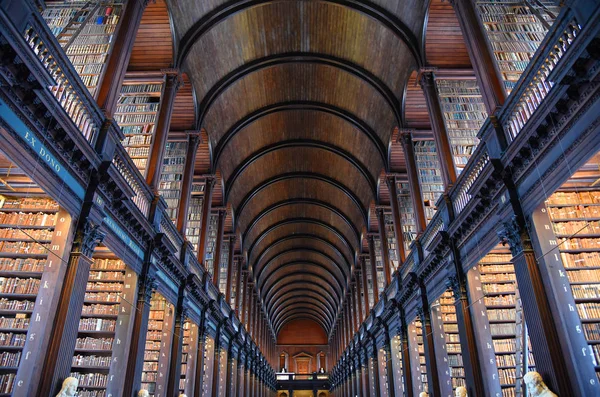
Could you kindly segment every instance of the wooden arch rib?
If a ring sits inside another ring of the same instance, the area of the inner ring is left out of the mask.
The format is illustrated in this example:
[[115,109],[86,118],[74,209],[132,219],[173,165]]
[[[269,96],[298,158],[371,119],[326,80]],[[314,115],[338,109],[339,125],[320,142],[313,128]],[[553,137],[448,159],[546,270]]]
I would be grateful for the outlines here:
[[351,190],[341,183],[327,176],[321,174],[309,172],[291,172],[289,173],[280,174],[266,180],[265,180],[246,194],[237,207],[236,212],[239,214],[243,213],[244,208],[247,204],[257,193],[271,185],[280,181],[291,179],[310,179],[322,181],[336,188],[345,194],[357,207],[361,213],[366,224],[368,217],[367,209],[363,206],[357,195]]
[[[328,323],[333,324],[335,317],[335,312],[333,312],[327,307],[326,307],[322,301],[316,298],[312,297],[303,297],[299,295],[295,297],[293,296],[287,298],[278,306],[277,310],[272,310],[268,314],[269,318],[273,320],[278,317],[285,313],[286,310],[291,310],[291,308],[306,305],[309,307],[312,307],[312,311],[321,315]],[[292,300],[299,297],[302,297],[302,300]]]
[[360,79],[369,83],[385,100],[389,105],[395,117],[398,124],[402,126],[401,111],[401,106],[399,101],[391,89],[380,79],[372,73],[350,61],[340,58],[325,54],[294,52],[289,53],[275,54],[251,61],[239,67],[225,76],[212,87],[208,91],[200,103],[198,120],[201,125],[212,104],[219,96],[223,92],[237,81],[256,71],[287,63],[314,63],[334,67],[349,73]]
[[277,202],[265,208],[251,220],[243,233],[242,241],[246,241],[246,237],[257,224],[260,220],[272,212],[280,208],[287,206],[300,204],[325,208],[335,214],[347,224],[352,230],[356,238],[357,242],[361,242],[360,234],[356,226],[351,221],[349,217],[336,206],[332,204],[319,200],[307,198],[291,198]]
[[[297,274],[292,274],[288,273],[281,276],[276,280],[272,279],[270,280],[268,279],[264,281],[265,289],[269,291],[271,290],[271,288],[275,289],[277,285],[285,279],[290,276],[297,276]],[[308,276],[313,276],[322,280],[328,283],[328,276],[329,274],[330,277],[331,273],[324,275],[316,271],[310,270],[306,270],[301,274]],[[328,285],[336,292],[336,296],[343,296],[343,291],[338,283],[337,288],[333,285]],[[264,293],[264,291],[260,291],[261,298]],[[281,284],[281,288],[285,286],[285,284]]]
[[291,110],[304,110],[328,113],[344,120],[352,126],[365,134],[370,141],[374,144],[378,151],[384,164],[387,169],[387,151],[386,146],[372,128],[359,117],[337,106],[325,103],[312,101],[304,101],[298,100],[271,104],[256,110],[239,120],[225,133],[221,139],[215,146],[213,153],[213,169],[216,169],[224,148],[236,134],[257,120],[270,114],[278,112],[283,112]]
[[295,139],[276,143],[263,147],[246,158],[236,167],[232,174],[225,183],[225,195],[224,199],[226,203],[233,186],[239,176],[251,165],[263,156],[277,150],[289,148],[298,148],[300,147],[322,149],[335,154],[342,158],[354,166],[365,179],[371,190],[374,198],[377,193],[377,183],[365,165],[352,154],[334,145],[322,141],[303,139]]
[[[278,287],[273,291],[268,292],[265,301],[268,312],[270,314],[285,301],[294,297],[300,297],[304,299],[308,298],[307,292],[311,290],[316,293],[315,298],[323,300],[325,306],[329,307],[332,313],[335,313],[336,303],[342,299],[340,298],[336,301],[332,292],[320,284],[316,283],[316,279],[312,279],[310,282],[306,280],[297,280]],[[288,278],[294,276],[289,274]]]
[[[293,319],[305,318],[309,318],[316,322],[316,318],[319,318],[312,309],[304,305],[297,305],[284,317],[279,318],[275,323],[273,327],[276,333],[280,332],[283,326]],[[328,322],[317,322],[322,327],[325,332],[331,329],[331,324]]]
[[[352,254],[357,247],[353,247],[352,245],[340,231],[332,226],[320,220],[311,218],[291,218],[276,223],[270,226],[266,229],[252,242],[248,248],[248,257],[252,258],[253,251],[269,233],[273,232],[284,226],[294,224],[308,224],[315,225],[324,229],[333,234],[336,238],[342,242],[344,247]],[[258,258],[262,258],[264,253],[271,247],[275,245],[280,241],[286,241],[280,239],[273,242],[264,250],[259,254]],[[339,248],[332,242],[327,241],[335,247],[337,251],[347,262],[351,262],[351,258],[344,256]],[[312,234],[300,234],[294,234],[294,236],[301,236],[304,238],[318,238],[320,237]]]
[[325,314],[328,319],[332,320],[335,318],[336,308],[329,299],[330,295],[323,295],[323,291],[316,290],[314,286],[307,284],[303,287],[296,287],[280,293],[274,297],[271,303],[268,307],[267,312],[270,316],[282,310],[291,303],[295,303],[308,300],[315,301],[319,301],[325,310]]
[[278,240],[272,245],[268,247],[254,263],[254,269],[257,279],[261,277],[263,271],[269,267],[270,263],[285,255],[294,251],[303,250],[307,252],[317,253],[325,258],[327,258],[329,262],[335,264],[344,274],[349,275],[351,266],[347,261],[344,267],[326,253],[316,248],[303,245],[290,248],[284,250],[276,253],[275,255],[266,260],[262,266],[262,262],[270,251],[275,249],[275,245],[290,241],[297,239],[309,239],[322,244],[329,248],[342,259],[346,259],[333,244],[326,240],[318,237],[310,236],[302,236],[296,237],[292,235]]
[[[304,297],[301,295],[292,295],[282,302],[277,308],[273,308],[269,314],[270,318],[273,319],[286,314],[286,311],[293,307],[310,303],[311,304],[315,304],[320,309],[319,311],[312,309],[316,312],[320,312],[327,321],[332,324],[335,318],[335,312],[328,308],[324,306],[323,302],[313,297]],[[303,298],[300,300],[292,300],[290,299],[297,297]]]
[[341,273],[337,275],[324,265],[320,263],[314,261],[304,260],[297,260],[293,261],[289,261],[279,265],[273,270],[267,274],[263,280],[257,279],[257,286],[259,289],[264,285],[268,285],[269,280],[274,277],[276,277],[278,272],[286,270],[290,267],[297,266],[306,266],[321,269],[326,272],[330,274],[337,290],[342,294],[344,290],[345,280],[344,278],[340,278]]
[[[182,37],[178,50],[176,66],[181,66],[195,43],[199,39],[214,27],[228,18],[233,15],[248,9],[281,1],[282,0],[234,0],[217,7],[197,21]],[[369,17],[388,28],[397,37],[406,44],[417,65],[422,65],[422,58],[418,45],[419,41],[412,31],[398,18],[383,8],[365,0],[318,0],[321,2],[344,6]]]
[[[274,309],[274,305],[269,305],[269,302],[279,296],[279,294],[285,295],[288,293],[283,289],[300,286],[304,286],[304,290],[308,290],[307,286],[314,287],[320,287],[319,297],[328,300],[329,297],[335,301],[333,302],[340,302],[342,298],[338,295],[336,291],[328,288],[332,286],[327,284],[327,280],[321,276],[309,275],[303,280],[295,280],[287,282],[282,282],[285,280],[296,277],[298,276],[290,274],[285,276],[281,279],[282,284],[267,293],[264,300],[272,311]],[[325,292],[329,296],[326,298],[324,294]],[[337,306],[333,306],[334,309]]]

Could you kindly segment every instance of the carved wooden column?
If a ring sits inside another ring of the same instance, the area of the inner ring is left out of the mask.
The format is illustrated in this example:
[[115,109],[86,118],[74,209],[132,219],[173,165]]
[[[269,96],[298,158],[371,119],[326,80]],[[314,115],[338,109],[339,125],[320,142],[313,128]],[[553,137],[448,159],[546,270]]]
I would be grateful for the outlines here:
[[379,298],[379,293],[378,280],[376,260],[374,241],[374,236],[371,232],[367,236],[368,242],[370,261],[371,271],[373,290],[373,306],[377,305]]
[[417,234],[422,234],[426,227],[426,220],[424,206],[418,174],[418,171],[412,138],[412,134],[411,130],[401,130],[398,138],[402,144],[405,156],[409,185],[413,206],[416,229]]
[[503,222],[497,231],[502,243],[508,243],[510,248],[523,309],[526,324],[535,359],[536,369],[542,376],[548,387],[559,395],[571,395],[571,391],[576,388],[570,385],[568,366],[565,358],[560,348],[561,343],[539,267],[528,230],[524,227],[524,221],[519,221],[515,217],[509,221]]
[[243,263],[243,256],[240,255],[238,258],[238,265],[236,270],[237,274],[236,279],[235,298],[234,296],[235,302],[235,312],[237,317],[241,322],[241,317],[240,312],[241,314],[242,296],[242,290],[241,292],[242,285]]
[[394,232],[397,244],[396,248],[397,256],[399,259],[399,268],[403,264],[406,258],[404,241],[404,236],[402,232],[402,224],[400,210],[398,202],[398,196],[396,182],[396,175],[386,175],[386,181],[390,194],[390,201],[392,212],[392,216],[394,227]]
[[409,345],[408,330],[404,308],[401,304],[397,304],[397,310],[399,311],[400,321],[400,351],[402,363],[403,379],[405,387],[405,397],[419,397],[417,396],[413,396],[413,380],[411,374],[411,365]]
[[377,350],[376,343],[373,336],[369,336],[368,342],[367,342],[369,346],[368,349],[369,371],[371,375],[370,378],[372,382],[371,387],[371,391],[370,395],[376,397],[380,397],[381,395],[379,380],[379,369],[377,357]]
[[186,155],[186,161],[181,186],[181,195],[177,212],[177,230],[185,237],[187,228],[189,204],[191,195],[195,161],[198,147],[201,142],[201,134],[197,131],[186,131],[188,137]]
[[245,370],[246,366],[245,364],[246,356],[242,346],[240,346],[239,352],[239,356],[237,364],[237,383],[236,392],[233,397],[243,397],[244,395],[245,374]]
[[370,383],[368,365],[368,361],[366,353],[363,346],[359,351],[361,366],[361,374],[362,392],[362,396],[366,396],[370,395],[370,389],[371,391]]
[[117,104],[121,88],[129,62],[135,40],[143,13],[150,0],[128,0],[120,18],[119,28],[113,38],[114,44],[105,66],[104,74],[98,84],[98,89],[97,102],[108,118],[112,118]]
[[359,307],[358,307],[360,302],[359,299],[357,295],[357,280],[355,279],[351,284],[351,294],[352,298],[353,316],[354,321],[353,326],[353,334],[357,331],[360,325],[361,321],[361,320],[359,316]]
[[438,396],[441,395],[441,391],[434,346],[434,334],[432,328],[430,310],[425,287],[422,283],[420,286],[421,292],[421,305],[417,309],[417,316],[419,316],[421,320],[422,326],[421,330],[422,332],[423,345],[426,362],[428,385],[429,393],[434,396]]
[[221,366],[221,355],[223,347],[222,338],[222,334],[224,325],[221,321],[217,327],[216,334],[214,342],[215,344],[213,354],[213,359],[212,386],[212,392],[211,396],[219,396],[219,386]]
[[437,92],[434,79],[434,74],[432,70],[425,69],[421,71],[419,82],[423,90],[427,104],[430,120],[434,135],[438,156],[440,161],[442,176],[446,190],[456,182],[457,176],[453,160],[452,150],[446,129],[444,119]]
[[195,384],[193,397],[201,397],[202,395],[204,374],[204,354],[206,339],[207,332],[206,325],[206,308],[204,308],[204,311],[201,316],[201,320],[198,329],[198,341],[196,353],[197,361],[195,371]]
[[166,391],[167,395],[178,395],[179,391],[179,383],[181,376],[183,340],[184,324],[187,313],[187,297],[186,284],[180,286],[179,294],[174,316],[174,328],[172,336],[170,361],[169,364],[170,366]]
[[381,244],[382,255],[382,259],[384,271],[384,289],[390,284],[391,280],[391,273],[389,255],[389,249],[388,242],[386,234],[386,230],[384,212],[384,208],[378,207],[376,211],[379,227],[379,236]]
[[361,283],[363,282],[362,267],[361,265],[356,271],[356,297],[358,309],[358,324],[357,329],[359,329],[361,325],[365,318],[363,311],[363,302],[361,298],[363,292],[362,291]]
[[213,283],[217,288],[220,292],[219,284],[220,282],[221,260],[221,255],[222,247],[224,236],[224,228],[226,213],[226,209],[220,209],[218,212],[218,225],[217,230],[216,243],[213,260]]
[[178,90],[182,83],[182,79],[179,70],[175,69],[163,70],[166,79],[157,116],[157,124],[150,148],[146,180],[152,190],[157,194],[162,170],[164,153],[170,127],[172,113],[176,95]]
[[365,310],[363,318],[363,322],[366,317],[367,317],[370,310],[368,285],[367,274],[366,268],[365,255],[361,255],[360,258],[361,269],[362,275],[362,283],[364,300],[365,306]]
[[206,245],[208,237],[208,227],[210,219],[211,214],[212,202],[212,197],[214,186],[216,181],[215,177],[211,175],[207,175],[205,182],[204,196],[202,212],[201,224],[200,237],[198,245],[198,254],[197,258],[200,263],[204,266],[205,255],[206,251]]
[[[53,324],[48,324],[52,329],[48,348],[43,367],[38,397],[54,395],[60,390],[60,384],[71,373],[72,359],[78,334],[79,322],[83,306],[86,288],[94,250],[103,239],[105,235],[101,230],[103,215],[102,211],[91,201],[86,201],[83,205],[66,271],[61,288],[60,297]],[[39,317],[31,321],[40,321]]]
[[493,115],[497,109],[504,104],[506,97],[503,81],[493,54],[487,42],[485,30],[480,23],[472,0],[449,0],[453,7],[461,28],[464,39],[475,74],[476,74],[481,93],[489,115]]
[[469,395],[491,395],[490,392],[485,390],[482,374],[482,370],[478,356],[478,347],[476,341],[475,332],[468,296],[465,276],[459,259],[460,257],[454,242],[450,241],[452,252],[453,261],[455,265],[456,275],[447,277],[447,285],[453,292],[455,300],[454,304],[456,309],[457,324],[458,328],[467,389]]
[[[123,392],[123,396],[130,396],[139,391],[141,380],[143,365],[143,357],[145,349],[146,337],[146,333],[148,326],[149,317],[152,293],[156,290],[157,284],[152,266],[150,260],[150,256],[147,254],[142,274],[138,279],[138,297],[134,313],[132,336],[128,358],[128,364],[125,379],[125,386]],[[151,248],[148,252],[152,252]]]

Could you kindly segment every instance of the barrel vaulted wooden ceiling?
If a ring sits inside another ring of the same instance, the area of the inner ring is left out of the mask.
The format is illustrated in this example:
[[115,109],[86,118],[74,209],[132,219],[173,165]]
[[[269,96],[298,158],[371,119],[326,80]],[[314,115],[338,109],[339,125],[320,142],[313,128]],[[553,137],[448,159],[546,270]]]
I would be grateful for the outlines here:
[[[373,205],[389,203],[389,194],[382,178],[386,172],[404,172],[404,156],[396,140],[397,128],[416,126],[428,130],[428,119],[413,72],[422,66],[469,67],[469,63],[452,6],[439,0],[165,0],[156,0],[146,10],[130,62],[130,70],[153,70],[173,66],[181,68],[187,83],[177,96],[171,130],[203,129],[203,143],[199,148],[196,163],[197,174],[217,174],[220,183],[212,204],[232,208],[228,218],[231,231],[242,237],[237,247],[246,255],[264,308],[275,334],[290,320],[301,318],[313,319],[331,333],[348,288],[355,261],[364,244],[365,233],[373,228]],[[448,48],[455,52],[455,63],[442,53]]]

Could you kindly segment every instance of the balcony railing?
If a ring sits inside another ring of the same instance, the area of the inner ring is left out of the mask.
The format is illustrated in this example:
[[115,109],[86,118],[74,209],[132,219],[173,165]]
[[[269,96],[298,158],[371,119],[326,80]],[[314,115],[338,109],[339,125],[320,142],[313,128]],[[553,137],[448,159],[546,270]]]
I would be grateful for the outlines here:
[[113,162],[114,165],[127,182],[135,194],[131,199],[136,206],[147,219],[149,215],[150,208],[153,197],[145,181],[122,145],[118,145]]

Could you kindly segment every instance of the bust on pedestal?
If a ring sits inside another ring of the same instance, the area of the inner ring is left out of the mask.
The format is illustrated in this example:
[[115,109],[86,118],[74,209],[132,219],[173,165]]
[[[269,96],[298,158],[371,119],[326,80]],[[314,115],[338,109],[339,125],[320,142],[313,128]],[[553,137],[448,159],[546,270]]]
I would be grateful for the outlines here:
[[532,371],[524,375],[523,379],[530,397],[559,397],[548,389],[541,376],[538,372]]
[[427,392],[421,392],[419,395],[419,397],[429,397],[429,396]]
[[149,392],[146,390],[143,389],[138,392],[138,397],[149,397]]
[[467,397],[467,390],[464,386],[460,386],[456,388],[455,393],[455,397]]
[[72,377],[68,377],[63,381],[61,390],[60,391],[56,397],[74,397],[76,394],[79,382],[77,378]]

